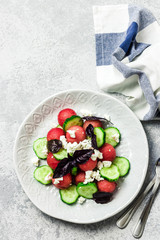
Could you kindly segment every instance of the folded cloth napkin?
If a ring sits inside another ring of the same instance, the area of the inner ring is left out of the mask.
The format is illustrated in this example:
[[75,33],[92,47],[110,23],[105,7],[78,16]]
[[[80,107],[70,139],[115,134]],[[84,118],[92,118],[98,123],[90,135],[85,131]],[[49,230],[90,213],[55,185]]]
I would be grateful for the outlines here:
[[160,27],[155,18],[149,10],[136,5],[112,5],[108,6],[93,6],[93,13],[95,29],[96,46],[97,81],[101,90],[108,92],[117,92],[126,96],[126,103],[135,113],[141,120],[149,120],[154,118],[159,111],[160,107],[160,31]]

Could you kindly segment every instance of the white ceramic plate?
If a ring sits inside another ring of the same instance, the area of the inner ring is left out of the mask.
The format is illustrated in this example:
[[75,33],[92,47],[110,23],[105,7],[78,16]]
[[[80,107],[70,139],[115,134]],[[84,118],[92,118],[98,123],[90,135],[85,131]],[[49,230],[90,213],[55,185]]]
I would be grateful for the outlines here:
[[[14,158],[15,168],[20,182],[24,190],[32,202],[42,211],[47,214],[56,218],[76,223],[91,223],[100,221],[108,218],[114,215],[126,207],[136,196],[140,190],[145,178],[148,165],[148,145],[145,133],[140,122],[128,107],[118,100],[106,94],[101,94],[97,92],[76,90],[67,91],[59,93],[48,98],[41,103],[27,117],[22,124],[18,132],[14,148]],[[121,144],[116,149],[117,155],[126,157],[130,160],[131,166],[130,172],[120,184],[120,189],[116,192],[112,201],[107,204],[96,204],[93,200],[88,200],[82,205],[78,204],[78,203],[71,206],[65,204],[60,200],[59,191],[53,185],[47,186],[41,184],[33,178],[33,172],[35,168],[32,163],[32,159],[35,155],[32,149],[33,141],[40,137],[46,136],[48,131],[57,123],[57,115],[60,110],[67,107],[73,108],[78,114],[81,109],[89,110],[98,116],[103,116],[107,114],[111,116],[111,120],[120,131],[122,136]]]

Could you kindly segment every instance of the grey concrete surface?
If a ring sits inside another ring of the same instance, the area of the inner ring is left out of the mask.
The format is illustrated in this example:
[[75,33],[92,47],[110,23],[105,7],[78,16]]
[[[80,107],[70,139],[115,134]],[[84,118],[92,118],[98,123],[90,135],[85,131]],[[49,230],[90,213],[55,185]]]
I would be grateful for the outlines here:
[[[112,4],[123,3],[140,3],[150,9],[160,22],[160,1],[156,0],[123,0],[46,0],[0,0],[0,87],[1,91],[0,118],[0,131],[1,135],[0,148],[0,240],[48,240],[53,239],[64,240],[94,240],[98,239],[112,240],[133,239],[131,231],[140,210],[137,213],[127,228],[123,230],[118,229],[115,224],[116,220],[119,215],[99,223],[88,225],[78,225],[58,220],[50,217],[44,214],[32,204],[24,192],[18,180],[14,170],[12,153],[15,137],[18,129],[21,123],[29,112],[41,101],[47,97],[62,90],[80,88],[85,89],[98,90],[96,83],[95,56],[95,48],[92,9],[92,5]],[[154,164],[156,160],[160,155],[160,122],[149,122],[143,124],[149,142],[150,154],[149,170],[147,176],[146,183],[154,173]],[[152,240],[159,239],[160,231],[160,195],[158,195],[151,211],[146,227],[142,240]]]

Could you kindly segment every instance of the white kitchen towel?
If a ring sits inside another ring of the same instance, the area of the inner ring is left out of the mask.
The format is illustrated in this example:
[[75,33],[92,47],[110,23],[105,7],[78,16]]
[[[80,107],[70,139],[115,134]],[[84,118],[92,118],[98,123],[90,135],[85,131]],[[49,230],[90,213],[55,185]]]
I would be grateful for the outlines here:
[[126,96],[126,103],[135,113],[141,120],[149,120],[154,118],[159,111],[160,103],[160,27],[152,13],[148,9],[135,5],[112,5],[108,6],[94,6],[93,9],[94,24],[95,28],[96,48],[97,81],[100,89],[106,92],[117,92]]

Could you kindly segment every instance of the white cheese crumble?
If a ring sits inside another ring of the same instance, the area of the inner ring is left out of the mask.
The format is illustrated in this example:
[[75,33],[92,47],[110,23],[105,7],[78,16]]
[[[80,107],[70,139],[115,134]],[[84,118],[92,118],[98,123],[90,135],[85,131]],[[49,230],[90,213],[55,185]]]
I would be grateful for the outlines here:
[[50,173],[45,177],[45,181],[53,180],[52,179],[52,173]]
[[36,158],[33,158],[32,161],[33,165],[37,167],[38,167],[40,163],[40,159]]
[[117,142],[118,144],[119,142],[119,134],[118,133],[114,133],[116,134],[112,135],[113,140]]
[[64,135],[63,135],[59,137],[61,138],[60,139],[62,143],[63,148],[67,150],[67,153],[71,153],[72,154],[77,150],[88,149],[92,148],[91,143],[91,139],[86,139],[82,141],[81,140],[78,144],[77,142],[71,143],[70,142],[68,143]]
[[97,166],[97,167],[100,171],[103,167],[103,162],[102,161],[98,161]]
[[92,115],[91,111],[90,111],[86,109],[81,109],[80,112],[83,116],[92,116]]
[[78,202],[79,204],[83,204],[86,200],[86,198],[85,198],[81,196],[80,198],[79,196]]
[[109,121],[111,121],[111,117],[107,114],[104,114],[104,117]]
[[67,130],[67,131],[70,135],[71,138],[76,138],[75,131],[76,130]]
[[62,143],[62,147],[66,149],[67,143],[67,141],[64,135],[62,135],[61,137],[60,135],[60,140]]
[[94,162],[97,158],[102,159],[103,159],[103,155],[100,151],[95,149],[93,155],[92,153],[91,158]]
[[110,167],[112,163],[111,161],[103,161],[103,166],[106,167]]
[[73,154],[76,150],[80,150],[81,149],[80,145],[76,142],[72,143],[68,142],[70,143],[67,143],[66,147],[64,147],[67,151],[67,153],[69,153]]
[[90,182],[93,182],[94,180],[101,181],[99,180],[104,180],[104,178],[102,178],[99,172],[99,170],[95,171],[86,171],[85,174],[85,179],[83,183],[86,184]]
[[55,184],[57,184],[61,181],[63,181],[63,177],[59,177],[61,178],[55,178],[54,183]]
[[112,163],[111,161],[99,161],[97,164],[97,168],[100,170],[104,167],[110,167]]
[[86,139],[84,140],[79,143],[82,149],[91,149],[92,147],[91,143],[91,139]]
[[48,154],[48,150],[46,145],[42,151],[43,154],[47,155]]
[[94,171],[86,171],[85,174],[85,179],[83,183],[86,184],[89,182],[93,182],[94,180],[94,178],[92,178],[92,172]]
[[93,171],[92,176],[95,180],[100,181],[100,180],[104,180],[104,178],[102,178],[99,172],[99,170],[95,171]]

